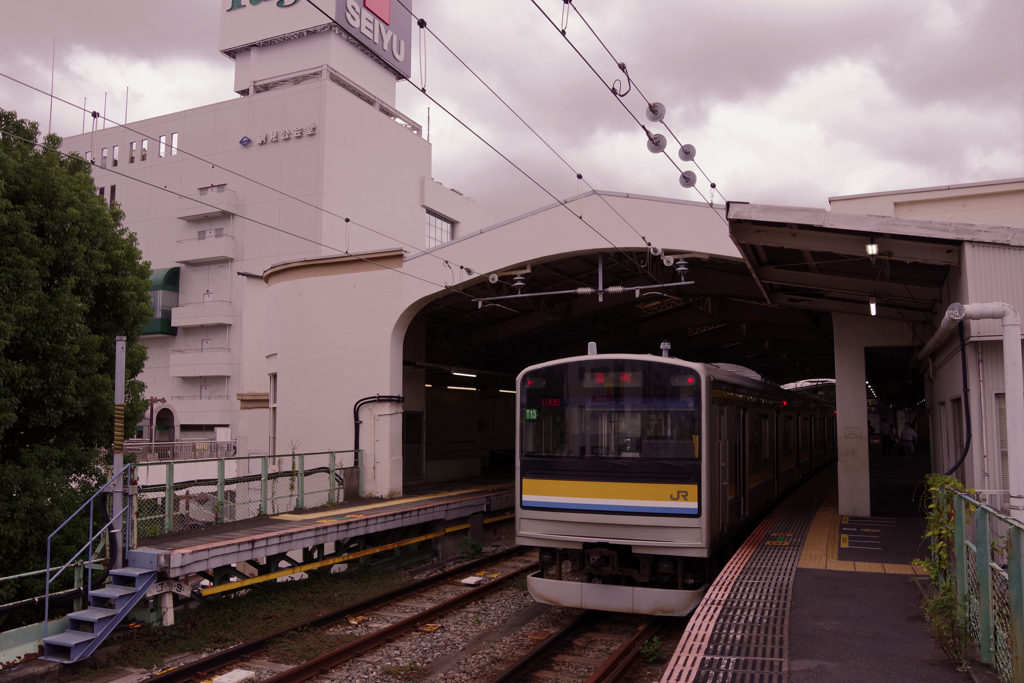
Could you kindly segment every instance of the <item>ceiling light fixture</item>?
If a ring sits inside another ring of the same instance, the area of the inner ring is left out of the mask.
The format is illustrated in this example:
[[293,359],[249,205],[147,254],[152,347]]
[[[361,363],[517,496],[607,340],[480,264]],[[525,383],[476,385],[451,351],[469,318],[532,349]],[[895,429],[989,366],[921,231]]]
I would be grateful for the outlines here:
[[514,394],[518,393],[514,390],[499,389],[499,393]]
[[446,388],[453,390],[476,391],[477,389],[472,387],[454,386],[449,386]]
[[478,376],[475,374],[452,371],[452,374],[456,376],[467,377],[471,378],[475,378]]
[[873,240],[866,245],[866,253],[870,256],[874,256],[878,255],[878,245],[875,243],[873,238],[871,239]]
[[876,298],[870,296],[869,301],[870,316],[876,316],[877,309],[876,304]]

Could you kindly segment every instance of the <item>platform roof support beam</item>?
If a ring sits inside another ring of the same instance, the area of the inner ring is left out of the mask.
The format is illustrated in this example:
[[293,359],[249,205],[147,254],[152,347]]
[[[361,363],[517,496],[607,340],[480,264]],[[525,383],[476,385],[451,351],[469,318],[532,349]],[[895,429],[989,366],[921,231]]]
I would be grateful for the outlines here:
[[838,465],[839,514],[846,516],[871,517],[870,494],[870,476],[868,445],[865,348],[883,346],[910,346],[914,344],[913,330],[907,323],[833,312],[833,325],[835,344]]

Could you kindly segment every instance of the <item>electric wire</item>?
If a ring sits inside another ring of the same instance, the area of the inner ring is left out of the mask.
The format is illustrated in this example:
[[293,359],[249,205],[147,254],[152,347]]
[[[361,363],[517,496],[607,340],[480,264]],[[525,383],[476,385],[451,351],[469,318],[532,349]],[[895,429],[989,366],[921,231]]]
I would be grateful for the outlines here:
[[[567,33],[562,32],[544,10],[538,5],[536,0],[530,0],[552,27],[556,29],[566,42],[601,82],[604,87],[608,88],[603,77],[568,37]],[[609,88],[615,95],[615,99],[626,112],[646,134],[650,142],[655,138],[645,124],[637,117],[614,91]],[[695,185],[693,188],[703,200],[727,226],[729,222],[716,211],[713,205]],[[662,150],[661,154],[682,174],[683,170],[666,150]]]
[[[580,182],[584,184],[608,206],[635,233],[650,247],[650,244],[644,236],[601,195],[580,173],[503,98],[442,39],[425,22],[420,31],[426,31],[475,78],[514,116],[570,170]],[[398,0],[399,4],[415,19],[420,20],[402,0]],[[419,89],[425,93],[425,79],[421,71],[421,80],[423,87]]]
[[[580,18],[601,46],[617,65],[621,63],[617,59],[594,29],[571,0],[567,0],[564,4],[569,6]],[[628,75],[631,85],[635,88],[642,99],[650,105],[651,100],[646,97],[639,85]],[[666,121],[663,118],[661,122],[679,146],[683,144]],[[709,183],[713,183],[710,178],[695,159],[690,160],[698,169]],[[717,189],[725,201],[724,193],[716,186],[712,189]]]
[[[431,95],[427,93],[425,87],[419,87],[410,82],[411,86],[415,88],[425,97],[441,109],[481,142],[490,149],[561,206],[578,218],[592,231],[628,260],[634,263],[641,273],[646,273],[656,284],[664,284],[648,273],[638,261],[615,244],[580,215],[576,214],[568,204],[557,198],[554,194],[471,127]],[[333,23],[344,30],[343,26],[333,17],[311,0],[306,1]],[[430,33],[437,39],[436,34]]]
[[[398,238],[357,222],[300,198],[235,171],[174,145],[181,154],[209,164],[213,167],[227,172],[238,178],[272,191],[286,198],[291,199],[330,216],[334,217],[378,235],[395,241],[414,250],[414,253],[424,253],[441,261],[450,261],[443,257],[404,241]],[[156,138],[154,136],[131,127],[126,123],[122,124],[98,114],[94,119],[101,118],[112,123],[112,127],[121,127],[146,139]],[[35,86],[24,82],[5,73],[0,72],[1,76],[30,89],[49,97],[48,93]],[[83,111],[83,115],[88,109],[54,95],[53,99]],[[461,269],[477,272],[477,270],[456,263]],[[339,251],[345,251],[332,247],[327,247]]]
[[[320,246],[367,263],[423,282],[442,289],[447,289],[472,299],[472,295],[453,288],[445,284],[439,284],[422,277],[400,270],[350,252],[327,245],[318,241],[260,221],[237,214],[232,214],[252,223],[315,245]],[[141,179],[108,168],[106,170],[113,174],[127,179],[216,210],[221,211],[219,207]],[[91,164],[82,158],[27,138],[4,131],[0,135],[23,141],[39,148],[56,153],[70,160],[76,160],[87,166]]]

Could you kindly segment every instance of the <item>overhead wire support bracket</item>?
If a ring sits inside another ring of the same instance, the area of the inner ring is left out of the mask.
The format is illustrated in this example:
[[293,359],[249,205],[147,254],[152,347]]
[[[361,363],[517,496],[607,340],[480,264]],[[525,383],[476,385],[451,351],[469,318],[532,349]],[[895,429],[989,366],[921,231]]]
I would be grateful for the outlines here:
[[485,302],[513,299],[522,299],[530,297],[561,295],[576,295],[583,296],[595,294],[602,296],[606,294],[623,294],[629,292],[635,292],[638,298],[642,291],[697,284],[693,281],[685,281],[681,282],[635,286],[631,287],[611,286],[601,289],[589,287],[580,287],[575,289],[546,292],[525,293],[472,299],[478,303],[478,309],[482,308]]

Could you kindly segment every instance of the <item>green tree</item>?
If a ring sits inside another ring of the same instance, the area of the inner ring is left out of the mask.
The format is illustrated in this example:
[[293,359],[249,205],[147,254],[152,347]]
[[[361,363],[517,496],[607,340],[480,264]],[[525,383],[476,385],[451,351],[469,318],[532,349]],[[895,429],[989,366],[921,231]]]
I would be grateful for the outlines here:
[[[110,207],[96,192],[89,164],[79,157],[59,154],[61,138],[48,134],[40,147],[37,123],[18,119],[16,113],[0,109],[0,549],[0,577],[45,567],[46,539],[102,482],[101,450],[113,442],[113,388],[115,336],[127,336],[125,425],[133,426],[145,412],[144,385],[136,379],[146,361],[146,348],[139,343],[141,329],[153,315],[148,294],[149,263],[143,261],[134,235],[122,225],[124,214],[117,205]],[[65,562],[86,540],[84,524],[62,535],[53,559]],[[0,602],[29,597],[43,585],[38,581],[0,584]]]

